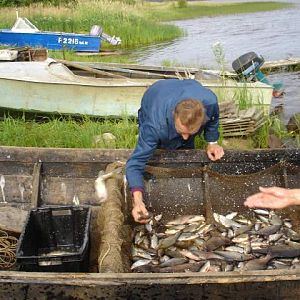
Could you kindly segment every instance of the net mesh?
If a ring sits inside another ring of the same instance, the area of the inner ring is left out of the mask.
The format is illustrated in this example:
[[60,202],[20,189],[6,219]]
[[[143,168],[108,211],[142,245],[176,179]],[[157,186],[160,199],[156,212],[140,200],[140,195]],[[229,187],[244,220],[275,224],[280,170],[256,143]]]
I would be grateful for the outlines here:
[[[108,198],[101,206],[98,213],[97,223],[100,230],[100,241],[98,263],[98,271],[101,273],[119,273],[128,272],[130,268],[128,257],[129,257],[131,234],[131,227],[124,224],[123,201],[122,189],[123,183],[123,176],[116,176],[106,180],[106,185],[108,194]],[[117,164],[110,164],[105,171],[110,172],[120,166]]]
[[[264,164],[269,167],[254,167],[249,174],[249,168],[244,167],[244,171],[235,169],[222,168],[218,171],[212,169],[214,165],[194,168],[171,168],[152,166],[146,166],[146,172],[150,182],[154,177],[161,188],[166,184],[165,189],[175,193],[182,189],[181,181],[186,182],[197,181],[199,186],[194,195],[202,197],[207,222],[213,222],[213,212],[221,213],[227,213],[231,211],[237,211],[246,215],[251,212],[243,204],[246,196],[257,192],[259,186],[280,186],[290,188],[299,187],[300,183],[300,166],[285,161],[281,161],[272,165]],[[107,180],[108,197],[107,201],[102,204],[98,216],[98,225],[100,229],[100,248],[98,260],[98,264],[99,272],[109,273],[113,272],[117,273],[130,272],[130,252],[132,231],[130,225],[125,225],[127,216],[130,211],[130,206],[126,201],[123,191],[123,179],[121,176]],[[283,211],[288,217],[297,221],[299,217],[299,208],[291,208]],[[199,199],[189,201],[189,208],[191,213],[195,211],[196,204],[199,205]],[[107,173],[114,169],[119,165],[112,164],[107,167]],[[169,201],[166,197],[162,199],[151,199],[157,201],[158,205],[162,204],[158,202]],[[162,191],[156,191],[158,194]],[[196,203],[193,207],[193,201]],[[171,187],[175,188],[171,191]],[[174,200],[170,199],[170,203]],[[300,226],[299,222],[296,226]]]

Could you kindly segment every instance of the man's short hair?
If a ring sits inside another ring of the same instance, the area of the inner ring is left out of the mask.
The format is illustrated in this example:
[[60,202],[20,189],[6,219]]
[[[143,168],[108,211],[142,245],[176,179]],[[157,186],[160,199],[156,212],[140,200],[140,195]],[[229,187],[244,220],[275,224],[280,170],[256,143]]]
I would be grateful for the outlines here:
[[193,129],[200,128],[203,122],[205,113],[204,107],[202,103],[194,99],[185,99],[176,105],[174,114],[175,118],[179,118],[180,122],[189,129]]

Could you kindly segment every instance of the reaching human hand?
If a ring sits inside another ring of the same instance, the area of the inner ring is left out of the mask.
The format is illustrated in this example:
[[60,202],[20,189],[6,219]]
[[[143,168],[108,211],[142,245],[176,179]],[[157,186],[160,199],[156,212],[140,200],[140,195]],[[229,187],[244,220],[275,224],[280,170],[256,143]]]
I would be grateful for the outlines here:
[[143,201],[143,197],[141,192],[138,191],[133,193],[133,205],[132,214],[134,221],[139,223],[144,224],[148,223],[150,220],[150,215],[146,208],[146,207]]
[[292,205],[300,205],[300,189],[289,189],[278,187],[270,187],[268,188],[260,187],[260,192],[248,197],[244,203],[244,205],[251,208],[255,207],[275,209],[280,209],[285,208]]
[[222,147],[217,144],[208,144],[206,151],[208,156],[210,160],[215,161],[221,159],[224,155],[224,151]]

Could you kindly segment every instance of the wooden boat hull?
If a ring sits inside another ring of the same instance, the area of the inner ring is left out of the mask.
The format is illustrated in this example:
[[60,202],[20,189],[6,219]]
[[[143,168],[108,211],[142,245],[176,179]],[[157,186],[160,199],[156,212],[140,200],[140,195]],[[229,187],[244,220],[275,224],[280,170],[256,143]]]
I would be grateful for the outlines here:
[[[0,299],[23,299],[83,299],[188,299],[281,299],[286,298],[295,299],[300,297],[300,270],[285,270],[249,271],[224,273],[179,273],[175,274],[125,273],[56,273],[9,271],[0,271]],[[1,173],[6,179],[5,192],[7,204],[1,203],[2,210],[8,205],[26,208],[54,204],[71,205],[74,194],[78,195],[81,204],[92,204],[92,243],[96,243],[99,238],[97,234],[96,216],[100,205],[94,198],[93,184],[99,170],[104,169],[108,164],[117,160],[126,160],[130,154],[131,150],[65,149],[51,149],[0,147],[0,161]],[[300,167],[300,150],[295,150],[226,151],[225,158],[212,164],[203,151],[157,151],[149,165],[175,168],[188,164],[194,168],[206,166],[224,174],[248,175],[269,167],[282,160]],[[153,209],[155,214],[164,207],[170,207],[169,211],[164,208],[163,213],[168,214],[177,207],[177,214],[194,213],[202,213],[205,206],[202,202],[205,187],[200,187],[196,180],[202,181],[204,174],[199,177],[187,178],[183,175],[172,179],[164,178],[156,178],[156,190],[151,189]],[[282,167],[281,174],[274,171],[269,177],[259,176],[253,177],[252,185],[245,190],[245,195],[257,189],[262,182],[271,184],[277,182],[293,187],[300,184],[299,170],[293,169],[292,173],[286,172]],[[299,231],[299,208],[281,211],[295,222]],[[217,212],[232,206],[221,199],[226,195],[220,195],[220,199],[214,199],[213,205]],[[237,211],[246,211],[242,204],[244,200],[233,193],[227,196],[235,198]],[[192,196],[186,197],[186,181],[190,179]],[[25,188],[23,198],[20,197],[20,191],[18,187],[22,182]],[[64,196],[63,190],[69,191]]]
[[172,274],[81,274],[70,273],[68,274],[48,273],[30,273],[22,274],[15,272],[2,272],[0,279],[0,295],[1,299],[8,299],[6,295],[10,295],[11,299],[30,299],[34,300],[67,299],[85,300],[96,299],[182,299],[257,299],[261,300],[276,299],[298,299],[300,296],[299,272],[294,270],[287,273],[283,270],[274,273],[274,271],[265,271],[261,272],[248,271],[247,274],[240,274],[237,272],[230,272],[233,274],[212,274],[206,273],[188,274],[184,273]]
[[[0,63],[0,85],[2,93],[1,104],[2,109],[9,109],[52,114],[57,114],[86,115],[95,117],[102,116],[121,116],[125,114],[131,116],[136,116],[140,105],[141,98],[148,87],[156,81],[156,79],[133,79],[124,77],[120,78],[99,78],[82,76],[76,75],[60,63],[52,62],[9,62],[11,63]],[[235,99],[237,102],[240,99],[247,99],[255,104],[265,105],[268,109],[272,98],[272,87],[259,82],[249,83],[242,83],[229,80],[222,82],[204,79],[199,81],[205,86],[211,89],[217,96],[219,101]]]

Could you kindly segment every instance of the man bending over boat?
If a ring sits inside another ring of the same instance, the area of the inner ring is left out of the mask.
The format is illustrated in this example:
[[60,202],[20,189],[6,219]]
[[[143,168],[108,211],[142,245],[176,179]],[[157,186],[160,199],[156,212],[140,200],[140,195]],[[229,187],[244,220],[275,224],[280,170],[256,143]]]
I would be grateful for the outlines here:
[[216,95],[210,90],[202,86],[199,82],[190,79],[186,80],[170,79],[157,81],[145,93],[141,102],[141,107],[138,112],[139,130],[139,136],[137,145],[126,166],[126,175],[131,192],[133,196],[133,205],[132,216],[136,222],[147,223],[149,215],[143,200],[144,185],[143,178],[146,163],[150,159],[157,148],[170,150],[179,149],[193,149],[195,136],[204,132],[204,137],[208,144],[206,151],[209,159],[215,161],[223,157],[224,153],[223,148],[218,145],[219,134],[218,130],[219,126],[219,109]]

